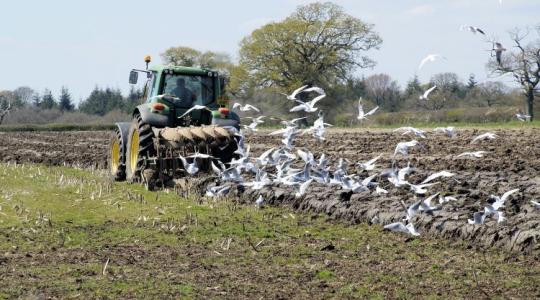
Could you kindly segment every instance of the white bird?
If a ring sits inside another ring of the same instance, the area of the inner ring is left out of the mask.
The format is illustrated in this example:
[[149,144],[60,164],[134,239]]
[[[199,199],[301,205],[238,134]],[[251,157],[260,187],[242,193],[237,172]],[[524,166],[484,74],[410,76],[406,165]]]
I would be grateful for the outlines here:
[[358,114],[357,119],[360,120],[368,119],[367,117],[373,114],[378,110],[379,106],[377,106],[368,112],[366,113],[364,112],[363,107],[361,103],[362,99],[360,98],[358,101]]
[[435,194],[430,196],[423,201],[421,202],[419,210],[425,213],[431,214],[434,211],[440,210],[442,207],[440,204],[435,206],[431,205],[431,201],[440,194],[438,193]]
[[493,208],[493,209],[497,210],[502,207],[503,207],[505,202],[508,198],[511,195],[520,190],[518,189],[514,189],[504,193],[501,197],[495,195],[491,195],[490,198],[495,200],[496,201],[491,204]]
[[401,222],[395,222],[397,223],[392,223],[384,226],[384,229],[389,231],[406,233],[415,236],[419,236],[420,234],[415,230],[414,225],[410,223],[406,225]]
[[382,155],[378,155],[378,156],[364,163],[356,163],[360,166],[365,170],[368,171],[374,170],[375,168],[375,162],[382,157]]
[[197,164],[197,160],[193,158],[193,162],[191,164],[187,163],[187,161],[184,157],[180,155],[179,157],[183,164],[184,169],[187,173],[191,175],[195,175],[199,170],[199,168]]
[[243,106],[239,103],[234,103],[233,108],[234,109],[240,108],[240,111],[244,112],[248,111],[253,110],[257,112],[260,112],[260,110],[254,106],[250,104],[246,104]]
[[200,110],[205,109],[209,111],[212,111],[209,108],[203,105],[194,105],[194,106],[187,110],[184,114],[177,118],[182,118],[190,113],[194,110]]
[[492,140],[497,138],[498,136],[496,134],[489,132],[479,135],[472,140],[471,143],[475,143],[476,141],[487,140],[487,139]]
[[286,96],[288,100],[297,100],[296,97],[296,96],[304,90],[307,86],[308,85],[305,85],[293,91],[293,93],[289,95],[282,93],[280,93]]
[[433,174],[427,177],[422,183],[423,184],[427,183],[431,181],[440,177],[450,177],[455,176],[455,174],[445,170]]
[[439,198],[439,204],[442,204],[453,201],[458,201],[458,199],[452,196],[444,196],[440,195]]
[[229,186],[216,186],[212,187],[208,187],[206,191],[206,196],[209,197],[222,197],[226,195],[229,192],[230,188]]
[[282,120],[281,123],[282,124],[286,126],[286,128],[291,127],[295,127],[299,126],[295,123],[299,121],[300,120],[308,118],[306,117],[299,117],[301,118],[296,118],[289,121],[287,120]]
[[409,184],[411,190],[415,192],[416,194],[420,194],[422,195],[427,193],[427,189],[426,188],[436,184],[438,184],[438,182],[434,182],[436,183],[432,183],[418,184],[419,185],[408,183],[408,186]]
[[252,123],[251,123],[248,125],[242,125],[244,128],[245,129],[251,132],[255,132],[259,130],[256,127],[260,124],[264,123],[264,121],[262,121],[262,118],[266,117],[264,116],[260,116],[258,117],[253,119]]
[[316,97],[310,101],[306,102],[303,102],[299,100],[294,100],[299,103],[301,103],[300,104],[290,109],[290,112],[293,112],[304,111],[309,113],[317,111],[318,108],[314,107],[316,103],[325,97],[327,96],[323,94]]
[[258,195],[260,196],[256,199],[255,203],[257,207],[261,208],[263,205],[264,199],[262,195]]
[[530,202],[538,209],[540,209],[540,203],[536,201],[532,200]]
[[295,197],[298,198],[304,195],[307,189],[313,180],[314,179],[309,179],[309,180],[301,184],[300,184],[298,192],[296,192]]
[[475,158],[482,158],[487,151],[475,151],[473,152],[464,152],[456,156],[456,158],[459,157],[467,156]]
[[481,29],[477,27],[468,25],[461,25],[460,28],[461,31],[466,30],[471,32],[475,34],[478,33],[476,32],[483,34],[481,35],[485,35],[485,32]]
[[475,212],[473,215],[473,219],[468,219],[468,223],[472,225],[480,225],[484,224],[486,216],[485,212]]
[[425,131],[412,127],[399,127],[401,128],[394,129],[393,132],[403,132],[402,135],[412,133],[416,136],[423,138],[426,138],[425,133]]
[[388,194],[388,191],[384,189],[379,187],[380,186],[377,186],[375,191],[377,195],[378,194]]
[[411,140],[413,141],[405,142],[401,142],[397,144],[394,152],[394,156],[398,154],[398,153],[403,155],[407,157],[409,148],[415,147],[420,144],[419,143],[419,142],[415,140]]
[[518,113],[515,115],[517,119],[523,122],[528,121],[532,118],[531,117],[530,115],[526,115],[521,113]]
[[438,127],[434,129],[435,132],[439,132],[444,133],[451,137],[455,137],[457,134],[454,127],[450,126],[448,127]]
[[251,187],[251,189],[256,190],[262,189],[265,186],[271,184],[271,180],[268,177],[267,173],[263,171],[259,170],[256,175],[256,179],[250,182],[245,182],[241,184],[245,186]]
[[495,52],[496,59],[498,64],[501,65],[502,61],[502,55],[503,51],[506,51],[507,49],[503,47],[501,43],[499,42],[494,42],[492,51],[496,51]]
[[434,86],[424,92],[419,98],[421,100],[427,100],[425,101],[429,100],[428,97],[430,93],[434,91],[437,87],[435,84]]
[[446,58],[439,54],[430,54],[424,58],[421,62],[418,69],[420,70],[424,65],[426,63],[429,61],[429,62],[433,62],[440,59],[446,59]]

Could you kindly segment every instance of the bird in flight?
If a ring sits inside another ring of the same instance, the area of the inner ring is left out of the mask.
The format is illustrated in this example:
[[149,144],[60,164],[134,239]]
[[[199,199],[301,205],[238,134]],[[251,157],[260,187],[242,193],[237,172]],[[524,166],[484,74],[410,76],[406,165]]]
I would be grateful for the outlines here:
[[327,96],[323,94],[324,95],[320,95],[312,100],[307,102],[303,102],[295,99],[296,102],[301,103],[290,110],[290,112],[293,112],[304,111],[309,113],[317,111],[318,108],[314,107],[316,103],[325,97]]
[[424,92],[419,98],[421,100],[427,100],[425,101],[429,100],[428,97],[430,93],[434,91],[437,87],[435,84],[434,86]]
[[240,108],[240,111],[244,112],[248,111],[253,110],[257,112],[260,112],[260,110],[254,106],[250,104],[246,104],[242,106],[240,103],[234,103],[233,108],[234,109]]
[[443,59],[447,59],[445,57],[439,54],[430,54],[424,58],[421,62],[418,69],[420,70],[424,65],[426,63],[429,61],[429,62],[433,62],[437,60]]
[[480,34],[485,35],[485,32],[481,29],[477,27],[468,25],[462,25],[460,28],[461,31],[466,30],[471,32],[475,34],[478,33],[482,33]]
[[378,106],[366,113],[364,112],[362,104],[361,103],[362,99],[361,97],[358,101],[358,114],[357,118],[358,120],[362,120],[367,119],[367,117],[373,114],[378,110],[379,106]]
[[212,111],[209,108],[203,105],[194,105],[194,106],[187,110],[184,114],[177,118],[182,118],[190,113],[194,110],[198,110],[207,109],[205,110]]
[[494,42],[492,51],[496,51],[495,52],[496,59],[498,64],[501,65],[502,61],[502,53],[508,49],[504,48],[500,42]]
[[286,96],[288,100],[292,100],[293,101],[298,99],[295,97],[305,89],[307,88],[307,85],[305,85],[301,87],[295,90],[294,90],[292,94],[288,95],[284,93],[281,93],[281,94]]

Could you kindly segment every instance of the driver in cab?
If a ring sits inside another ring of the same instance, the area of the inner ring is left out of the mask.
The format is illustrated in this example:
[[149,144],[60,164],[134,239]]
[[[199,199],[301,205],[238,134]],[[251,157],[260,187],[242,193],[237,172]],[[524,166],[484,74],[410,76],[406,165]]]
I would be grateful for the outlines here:
[[185,86],[185,79],[183,78],[178,78],[176,81],[176,87],[172,90],[172,94],[180,99],[180,102],[181,106],[186,107],[191,107],[194,101],[196,101],[196,95],[189,89]]

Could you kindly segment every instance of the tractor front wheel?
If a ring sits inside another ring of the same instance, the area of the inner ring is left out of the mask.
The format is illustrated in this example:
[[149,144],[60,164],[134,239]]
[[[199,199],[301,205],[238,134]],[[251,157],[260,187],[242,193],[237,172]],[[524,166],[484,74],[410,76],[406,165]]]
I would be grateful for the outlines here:
[[111,176],[117,181],[121,181],[125,180],[126,176],[125,169],[126,171],[125,160],[125,146],[123,142],[120,130],[117,128],[110,142],[109,161],[109,171]]

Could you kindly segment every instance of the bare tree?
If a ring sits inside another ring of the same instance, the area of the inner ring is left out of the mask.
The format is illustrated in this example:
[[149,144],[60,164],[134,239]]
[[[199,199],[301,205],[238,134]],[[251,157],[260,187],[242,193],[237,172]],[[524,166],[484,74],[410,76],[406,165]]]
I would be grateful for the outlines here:
[[3,106],[1,102],[0,105],[0,125],[1,125],[5,117],[10,111],[12,107],[11,106],[11,102],[9,102]]
[[502,101],[502,99],[506,93],[506,88],[504,84],[500,82],[493,82],[489,81],[483,83],[478,86],[478,96],[482,102],[484,102],[489,108]]
[[502,75],[508,73],[512,74],[516,82],[520,84],[523,92],[526,98],[527,108],[528,113],[531,117],[530,119],[532,122],[534,115],[533,109],[536,91],[540,82],[540,26],[537,26],[536,31],[539,38],[525,45],[525,40],[529,34],[529,30],[524,31],[517,29],[510,32],[514,46],[517,50],[510,52],[503,52],[500,63],[495,60],[491,60],[488,64],[488,68],[498,75]]
[[398,107],[400,98],[400,92],[399,87],[396,81],[392,79],[389,75],[385,74],[375,74],[366,78],[364,81],[365,88],[367,97],[377,105],[391,111],[396,111]]

